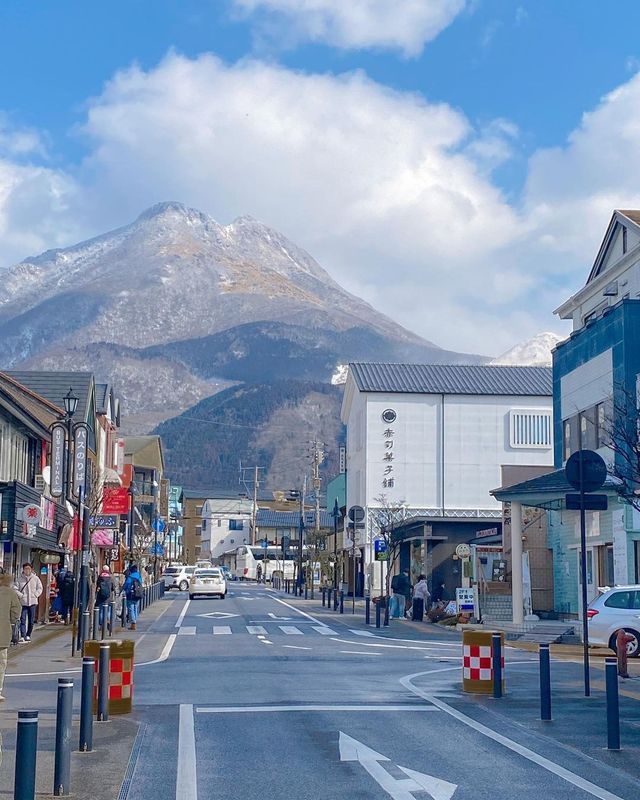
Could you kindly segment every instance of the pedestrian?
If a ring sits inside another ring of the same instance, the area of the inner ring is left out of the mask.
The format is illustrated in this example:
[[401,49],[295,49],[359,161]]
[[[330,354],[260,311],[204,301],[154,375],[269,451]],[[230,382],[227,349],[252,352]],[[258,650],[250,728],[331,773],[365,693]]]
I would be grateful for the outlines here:
[[445,586],[444,582],[438,581],[435,586],[431,595],[431,602],[435,604],[442,602],[445,598]]
[[11,575],[7,574],[0,567],[0,701],[4,701],[3,688],[7,662],[8,649],[11,643],[13,629],[20,619],[22,607],[20,599],[12,584]]
[[143,590],[142,579],[139,571],[137,565],[131,564],[128,570],[128,574],[123,585],[123,591],[125,595],[127,608],[127,612],[130,624],[130,630],[136,630],[140,602],[142,598]]
[[24,563],[22,573],[18,580],[18,590],[21,596],[22,611],[20,621],[20,643],[30,642],[34,624],[36,620],[38,599],[43,591],[43,587],[39,577],[33,570],[31,563]]
[[629,634],[625,629],[619,629],[616,634],[617,667],[618,675],[624,678],[629,678],[627,662],[627,649],[628,643],[634,641],[635,637],[633,634]]
[[75,594],[75,577],[72,571],[63,566],[57,572],[56,579],[60,601],[60,613],[65,625],[70,621],[74,604]]
[[413,596],[412,617],[413,620],[423,622],[424,614],[429,611],[430,598],[425,575],[422,574],[418,576],[418,580],[414,588]]
[[95,601],[99,608],[99,623],[102,627],[106,606],[110,601],[114,592],[114,586],[109,565],[105,564],[102,569],[96,583],[96,597]]
[[407,597],[411,598],[411,583],[409,577],[409,572],[406,568],[401,573],[394,576],[392,580],[391,586],[393,594],[392,601],[392,618],[405,618],[405,612]]
[[261,581],[262,575],[262,568],[261,564],[258,564],[256,570],[257,581],[258,585]]

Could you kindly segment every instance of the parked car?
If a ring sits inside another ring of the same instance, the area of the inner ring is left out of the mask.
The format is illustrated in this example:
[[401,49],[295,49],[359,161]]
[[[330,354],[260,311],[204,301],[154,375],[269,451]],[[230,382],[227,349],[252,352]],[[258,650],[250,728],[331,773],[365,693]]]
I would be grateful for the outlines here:
[[176,588],[182,591],[186,591],[189,587],[189,582],[196,568],[194,566],[178,565],[172,565],[165,568],[162,578],[165,586],[165,590]]
[[218,567],[212,568],[196,568],[189,582],[189,598],[193,600],[196,595],[216,595],[225,600],[227,592],[227,584],[222,572]]
[[589,606],[587,612],[590,644],[609,647],[615,652],[616,648],[615,641],[617,630],[623,629],[635,638],[628,643],[627,649],[628,657],[640,657],[640,585],[608,587],[600,589],[601,593]]

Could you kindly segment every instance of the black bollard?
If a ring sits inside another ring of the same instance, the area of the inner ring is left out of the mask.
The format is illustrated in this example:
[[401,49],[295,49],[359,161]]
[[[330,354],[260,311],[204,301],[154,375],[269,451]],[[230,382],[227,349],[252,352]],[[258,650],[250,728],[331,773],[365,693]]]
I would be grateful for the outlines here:
[[307,600],[308,598],[308,588],[305,584],[304,591],[304,599]]
[[78,748],[80,752],[92,752],[93,724],[93,696],[95,676],[95,658],[83,656],[82,673],[80,715],[79,744]]
[[390,609],[389,606],[388,598],[384,597],[382,603],[383,601],[384,613],[384,624],[383,622],[384,627],[388,627],[390,623],[389,620]]
[[368,625],[370,624],[370,596],[366,594],[365,599],[365,624]]
[[552,717],[551,710],[551,691],[550,668],[550,648],[549,644],[539,644],[539,664],[540,686],[540,712],[542,721],[551,721]]
[[619,710],[618,680],[617,667],[617,658],[606,658],[605,671],[606,693],[607,723],[607,748],[610,750],[620,750],[620,733]]
[[[102,615],[101,630],[101,640],[105,640],[107,638],[108,622],[109,605],[107,603],[103,603],[100,607],[99,611]],[[100,638],[96,634],[96,639]]]
[[95,641],[99,639],[99,608],[98,604],[94,604],[93,617],[92,637]]
[[35,800],[38,723],[38,711],[31,710],[18,711],[15,762],[14,795],[14,800]]
[[110,646],[108,642],[100,642],[99,659],[98,682],[97,721],[108,721],[109,715],[108,707],[109,693],[109,658]]
[[378,630],[381,626],[381,598],[378,598],[378,602],[374,605],[376,606],[375,611],[376,627]]
[[340,590],[340,608],[339,613],[342,614],[344,613],[344,592]]
[[500,633],[492,633],[492,663],[493,685],[493,698],[498,699],[502,698],[502,639]]
[[126,625],[127,615],[127,607],[126,598],[123,594],[122,599],[122,604],[120,617],[121,621],[121,626],[123,629]]
[[326,604],[326,591],[325,587],[322,587],[321,591],[322,599],[322,607],[324,608]]
[[116,605],[115,600],[111,600],[109,604],[109,634],[110,638],[113,635],[114,623],[116,617],[115,606]]
[[338,610],[339,600],[339,592],[337,588],[334,591],[334,599],[333,610],[336,611]]
[[55,743],[53,796],[65,796],[70,794],[70,773],[71,735],[73,700],[73,678],[58,678]]
[[82,612],[81,622],[79,644],[79,649],[81,649],[84,642],[88,640],[89,638],[91,619],[91,615],[89,609],[87,609]]

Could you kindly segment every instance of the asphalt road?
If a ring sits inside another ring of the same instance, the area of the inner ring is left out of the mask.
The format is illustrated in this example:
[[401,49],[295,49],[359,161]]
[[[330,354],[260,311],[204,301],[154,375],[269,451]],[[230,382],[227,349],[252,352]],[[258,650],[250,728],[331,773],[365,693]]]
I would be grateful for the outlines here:
[[[136,671],[135,714],[141,725],[120,800],[254,800],[317,800],[321,798],[433,800],[540,800],[540,796],[568,799],[636,800],[640,784],[613,764],[583,754],[569,744],[554,741],[531,725],[510,721],[462,697],[460,690],[461,650],[457,636],[427,627],[429,638],[398,621],[390,630],[365,629],[363,622],[310,607],[260,586],[232,583],[227,600],[178,597],[152,629],[167,636],[160,660]],[[535,655],[509,650],[507,669],[535,678]]]

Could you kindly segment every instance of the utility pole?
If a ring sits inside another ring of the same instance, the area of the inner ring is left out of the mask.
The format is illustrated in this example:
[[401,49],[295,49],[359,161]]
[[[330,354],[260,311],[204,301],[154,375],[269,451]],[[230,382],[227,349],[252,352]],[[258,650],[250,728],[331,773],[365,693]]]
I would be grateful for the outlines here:
[[[313,551],[315,556],[318,552],[320,541],[320,494],[321,480],[319,471],[320,465],[324,459],[323,443],[315,439],[312,443],[312,478],[315,501],[315,545]],[[315,563],[311,565],[310,574],[310,587],[313,598],[313,586]]]
[[251,529],[251,545],[254,546],[257,544],[257,513],[258,491],[260,484],[259,475],[260,471],[266,468],[257,465],[250,467],[243,467],[240,461],[240,482],[245,488],[247,495],[249,495],[249,487],[245,475],[248,470],[253,472],[252,484],[253,482],[252,494]]

